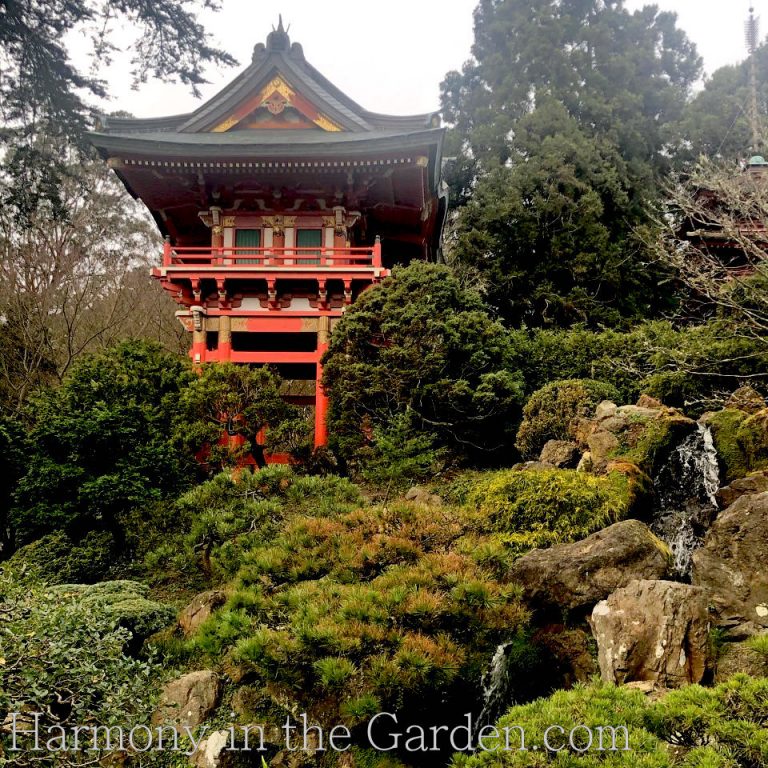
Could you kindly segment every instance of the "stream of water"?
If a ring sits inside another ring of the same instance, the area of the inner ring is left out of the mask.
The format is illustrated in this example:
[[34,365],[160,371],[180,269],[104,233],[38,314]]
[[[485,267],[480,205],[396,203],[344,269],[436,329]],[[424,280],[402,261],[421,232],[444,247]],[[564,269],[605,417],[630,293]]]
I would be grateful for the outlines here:
[[709,428],[698,424],[698,428],[677,445],[654,479],[654,484],[658,505],[651,527],[654,532],[671,547],[674,558],[674,566],[678,576],[687,577],[690,571],[693,552],[701,545],[705,533],[717,511],[716,493],[719,487],[719,475],[717,455]]

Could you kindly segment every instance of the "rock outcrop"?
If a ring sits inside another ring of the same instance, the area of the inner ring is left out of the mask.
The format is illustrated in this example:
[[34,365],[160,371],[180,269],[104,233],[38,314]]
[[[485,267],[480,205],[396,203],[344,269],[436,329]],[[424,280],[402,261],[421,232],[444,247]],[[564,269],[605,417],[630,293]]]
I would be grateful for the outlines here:
[[199,628],[212,614],[215,610],[226,602],[227,597],[225,592],[218,590],[213,590],[198,594],[179,615],[178,624],[184,636],[189,637],[195,633]]
[[701,682],[710,668],[709,639],[708,593],[705,589],[675,582],[645,580],[632,582],[595,606],[590,621],[598,647],[598,660],[603,680],[618,684],[645,680],[661,687],[670,688]]
[[746,495],[755,495],[768,491],[768,470],[761,470],[763,471],[754,472],[742,478],[736,479],[727,486],[720,489],[717,493],[717,498],[720,508],[724,509],[730,506],[739,498]]
[[538,461],[544,464],[549,464],[557,468],[564,469],[571,469],[576,468],[580,461],[581,455],[577,445],[571,441],[559,440],[550,440],[544,445]]
[[635,405],[618,406],[606,400],[598,405],[593,419],[582,419],[575,428],[577,442],[589,452],[595,470],[605,469],[609,462],[616,459],[635,464],[648,474],[653,473],[670,448],[696,429],[696,423],[675,409],[666,407],[652,398],[644,397]]
[[510,578],[522,585],[526,600],[534,607],[559,613],[564,611],[585,613],[617,589],[637,579],[663,579],[671,574],[671,553],[664,543],[651,533],[647,526],[636,520],[627,520],[611,526],[575,543],[534,550],[518,559],[511,567]]
[[193,728],[204,722],[217,706],[221,693],[221,684],[219,678],[213,671],[205,670],[187,674],[166,684],[162,692],[159,704],[152,716],[152,725],[169,724],[182,728],[186,726]]
[[429,506],[438,507],[442,506],[443,502],[440,496],[431,492],[429,489],[422,486],[414,486],[409,489],[405,495],[406,500],[425,506]]
[[719,625],[727,630],[730,636],[736,639],[754,634],[768,627],[768,570],[765,565],[768,552],[768,492],[758,494],[742,496],[718,516],[706,536],[703,547],[693,554],[692,583],[710,590]]

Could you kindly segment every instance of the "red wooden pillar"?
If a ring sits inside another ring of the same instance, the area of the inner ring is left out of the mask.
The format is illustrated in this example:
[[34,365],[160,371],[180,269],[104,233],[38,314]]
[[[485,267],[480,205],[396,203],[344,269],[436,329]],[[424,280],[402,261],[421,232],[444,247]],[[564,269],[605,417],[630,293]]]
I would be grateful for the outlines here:
[[328,439],[327,419],[328,405],[328,399],[322,386],[322,380],[323,370],[321,362],[322,357],[328,347],[330,332],[330,319],[326,316],[319,317],[316,374],[315,430],[315,438],[314,442],[315,448],[327,445]]

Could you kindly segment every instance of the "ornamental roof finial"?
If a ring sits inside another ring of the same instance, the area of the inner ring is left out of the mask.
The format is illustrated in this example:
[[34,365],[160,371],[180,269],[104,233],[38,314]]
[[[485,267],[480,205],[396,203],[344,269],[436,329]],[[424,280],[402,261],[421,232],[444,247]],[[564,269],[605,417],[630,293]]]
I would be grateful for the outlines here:
[[273,31],[268,35],[266,45],[267,51],[288,51],[290,48],[290,39],[288,35],[288,31],[283,24],[282,14],[279,14],[279,22],[276,30],[273,25]]

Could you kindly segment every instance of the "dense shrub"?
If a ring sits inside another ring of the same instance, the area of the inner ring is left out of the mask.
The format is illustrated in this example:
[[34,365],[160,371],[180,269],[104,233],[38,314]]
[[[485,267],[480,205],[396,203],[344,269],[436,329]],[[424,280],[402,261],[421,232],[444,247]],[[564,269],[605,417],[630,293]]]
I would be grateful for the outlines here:
[[100,616],[111,623],[114,628],[123,628],[129,632],[129,646],[134,649],[140,648],[143,641],[156,632],[170,624],[175,618],[175,612],[168,607],[149,598],[149,587],[139,582],[124,580],[97,583],[92,585],[68,584],[49,587],[50,594],[63,600],[75,600],[82,608]]
[[625,518],[629,513],[632,500],[628,478],[624,474],[613,473],[603,476],[595,476],[570,470],[508,470],[480,474],[457,481],[454,491],[476,515],[476,527],[483,533],[495,534],[492,541],[513,556],[531,549],[580,540],[594,532]]
[[59,389],[45,391],[33,400],[28,408],[30,454],[26,470],[17,487],[15,507],[11,516],[19,545],[56,530],[65,530],[76,540],[90,530],[107,530],[121,537],[120,517],[127,511],[156,500],[173,496],[188,482],[191,462],[171,445],[170,434],[179,394],[192,374],[186,361],[149,342],[124,342],[108,350],[78,360]]
[[617,401],[620,397],[618,390],[610,384],[589,379],[554,381],[546,385],[532,395],[523,409],[523,420],[517,434],[516,446],[524,458],[533,459],[537,458],[546,442],[550,440],[569,440],[574,438],[573,425],[578,418],[588,418],[594,415],[595,407],[603,400]]
[[10,565],[18,568],[25,566],[32,570],[40,579],[48,584],[79,583],[92,583],[105,579],[115,558],[115,543],[112,534],[107,531],[89,531],[82,540],[76,543],[62,531],[55,531],[23,547],[14,554],[10,561]]
[[[468,701],[480,702],[480,679],[498,643],[518,638],[520,668],[535,669],[535,654],[526,636],[527,617],[517,587],[492,574],[456,546],[472,524],[472,516],[457,508],[431,508],[397,502],[386,509],[376,507],[329,515],[301,515],[288,521],[277,535],[246,553],[237,579],[238,589],[226,606],[207,622],[193,641],[197,651],[224,660],[237,679],[262,688],[283,703],[287,700],[319,722],[358,725],[383,708],[398,712],[401,722],[452,722],[465,712]],[[268,700],[254,717],[275,718]]]
[[[525,730],[527,751],[517,751],[520,741],[519,731],[512,731],[512,750],[504,752],[504,739],[487,738],[483,750],[472,756],[457,754],[451,764],[454,768],[479,768],[483,766],[498,768],[725,768],[762,768],[768,762],[768,731],[764,728],[768,704],[768,679],[753,679],[740,675],[712,689],[693,686],[669,693],[654,703],[638,691],[599,683],[559,692],[548,698],[510,709],[497,723],[498,728],[521,728]],[[612,750],[612,735],[607,731],[600,737],[598,728],[627,728],[629,749],[625,751],[626,737],[619,736],[616,741],[618,749]],[[544,746],[544,733],[553,725],[564,729],[549,733],[551,745],[562,751],[548,751]],[[586,751],[588,732],[579,725],[593,730],[593,749]],[[569,732],[574,728],[574,749],[569,745]],[[604,751],[598,750],[599,738],[604,738]]]
[[728,322],[718,321],[697,326],[678,328],[667,322],[646,322],[627,332],[609,329],[598,331],[577,328],[566,331],[544,330],[511,330],[510,337],[513,353],[512,370],[523,372],[529,394],[555,379],[590,378],[610,382],[619,390],[621,402],[634,402],[640,394],[647,393],[672,406],[684,408],[686,412],[697,415],[723,402],[727,395],[745,382],[764,389],[768,386],[768,352]]
[[[0,710],[0,718],[6,721],[7,712],[41,712],[40,731],[55,725],[111,726],[148,723],[161,674],[154,660],[138,660],[127,655],[125,651],[132,634],[113,614],[101,610],[102,603],[82,599],[82,594],[73,590],[52,590],[6,568],[0,572]],[[31,743],[23,744],[25,751],[8,753],[9,737],[6,731],[0,735],[8,763],[17,767],[92,764],[95,753],[28,752]]]
[[143,576],[154,584],[195,583],[199,574],[213,584],[233,577],[240,567],[244,554],[276,536],[287,519],[300,514],[335,515],[356,508],[361,502],[360,490],[348,480],[335,476],[302,476],[285,466],[273,465],[254,473],[243,471],[236,479],[229,473],[222,473],[190,490],[171,505],[164,505],[157,515],[147,522],[142,514],[133,516],[129,527],[138,556],[144,560]]
[[389,435],[405,414],[410,436],[431,435],[433,449],[446,449],[458,457],[482,457],[510,445],[522,394],[522,380],[512,369],[509,342],[505,329],[488,316],[478,295],[461,287],[449,268],[420,262],[394,271],[392,278],[364,293],[336,326],[325,361],[324,382],[331,401],[330,422],[332,439],[345,459],[354,464],[362,447],[376,443],[376,435]]

